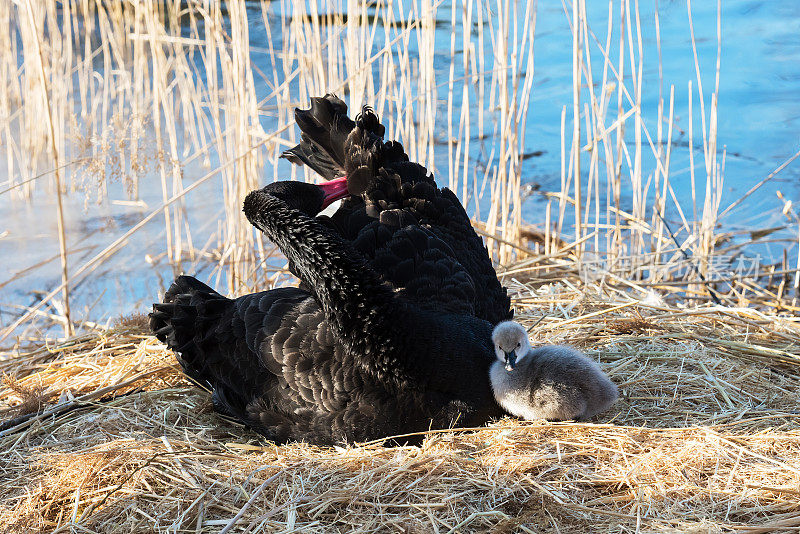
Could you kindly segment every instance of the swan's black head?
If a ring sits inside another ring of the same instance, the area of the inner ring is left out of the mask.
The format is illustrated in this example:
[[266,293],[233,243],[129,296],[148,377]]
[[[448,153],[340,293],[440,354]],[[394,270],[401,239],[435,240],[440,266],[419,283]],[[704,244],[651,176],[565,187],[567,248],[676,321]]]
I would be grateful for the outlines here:
[[315,216],[329,205],[335,201],[348,196],[347,178],[338,178],[317,185],[295,181],[282,181],[274,182],[264,187],[262,191],[283,201],[290,206],[295,208],[310,216]]

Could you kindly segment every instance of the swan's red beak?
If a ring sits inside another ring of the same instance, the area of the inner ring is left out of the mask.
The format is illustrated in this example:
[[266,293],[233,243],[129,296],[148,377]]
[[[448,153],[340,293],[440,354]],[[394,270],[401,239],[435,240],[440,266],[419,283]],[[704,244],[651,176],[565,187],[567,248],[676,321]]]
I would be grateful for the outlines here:
[[337,200],[341,199],[348,196],[347,177],[340,177],[317,185],[324,191],[324,197],[322,207],[324,209]]

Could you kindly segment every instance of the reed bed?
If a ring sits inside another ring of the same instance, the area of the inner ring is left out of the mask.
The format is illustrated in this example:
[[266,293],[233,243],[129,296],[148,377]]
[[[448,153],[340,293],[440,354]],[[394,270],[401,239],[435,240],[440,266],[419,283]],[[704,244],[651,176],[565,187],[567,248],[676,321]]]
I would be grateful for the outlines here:
[[283,531],[438,532],[647,531],[758,532],[791,531],[800,525],[800,328],[796,316],[768,315],[748,308],[708,305],[689,309],[645,295],[639,300],[612,297],[614,285],[589,284],[578,289],[568,280],[544,283],[519,276],[509,282],[519,321],[533,328],[535,342],[568,342],[584,349],[620,385],[622,400],[592,423],[521,422],[507,417],[482,428],[427,433],[422,447],[386,447],[376,442],[337,448],[317,448],[303,443],[278,446],[213,414],[208,393],[187,383],[168,350],[148,334],[141,316],[61,343],[15,354],[2,363],[0,450],[3,481],[0,520],[12,532],[264,532]]
[[[485,229],[491,254],[501,263],[518,260],[527,182],[522,162],[535,154],[537,133],[527,127],[535,83],[536,1],[497,2],[414,0],[403,2],[343,0],[297,2],[189,1],[149,2],[27,0],[0,5],[0,168],[8,178],[0,187],[0,202],[10,206],[22,200],[37,205],[50,199],[84,198],[86,214],[101,213],[110,206],[129,206],[136,225],[114,234],[91,255],[80,257],[84,236],[58,223],[60,281],[28,309],[14,313],[0,334],[0,341],[22,334],[46,314],[59,315],[67,336],[87,318],[71,312],[70,297],[138,233],[156,234],[140,268],[157,270],[160,276],[205,269],[204,279],[227,294],[239,294],[272,286],[274,252],[240,215],[241,200],[248,191],[273,178],[314,178],[277,161],[280,152],[295,142],[292,109],[327,91],[341,94],[354,112],[363,104],[372,104],[387,126],[387,137],[402,141],[412,159],[428,165],[442,183],[452,188]],[[720,36],[718,16],[716,68],[701,73],[689,1],[686,21],[694,54],[695,78],[643,83],[643,70],[661,69],[658,9],[645,19],[634,1],[611,0],[605,20],[589,20],[585,0],[564,5],[565,36],[572,45],[572,91],[561,112],[560,189],[540,192],[537,253],[556,256],[565,243],[578,258],[603,258],[610,270],[625,270],[651,283],[697,281],[710,276],[719,257],[752,256],[748,236],[720,234],[726,218],[746,207],[748,198],[796,159],[776,163],[775,172],[759,180],[739,201],[723,203],[725,150],[716,143]],[[759,241],[776,238],[778,270],[786,275],[781,291],[796,297],[800,285],[794,229],[800,222],[788,198],[783,201],[785,225],[775,236],[765,227]],[[690,276],[648,266],[673,262],[684,254],[696,264]],[[692,205],[678,202],[674,184],[691,181]],[[656,35],[658,55],[646,56],[644,35]],[[676,94],[688,97],[688,109],[678,108]],[[29,271],[22,269],[7,282],[23,280]],[[198,217],[196,203],[209,203]]]

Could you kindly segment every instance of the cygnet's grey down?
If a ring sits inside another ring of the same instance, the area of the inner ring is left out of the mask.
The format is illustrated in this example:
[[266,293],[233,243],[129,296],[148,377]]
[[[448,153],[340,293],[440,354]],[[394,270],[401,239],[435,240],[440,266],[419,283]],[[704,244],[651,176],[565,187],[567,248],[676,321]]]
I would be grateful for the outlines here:
[[513,321],[499,323],[493,330],[492,339],[497,360],[490,369],[490,378],[495,400],[509,413],[527,420],[544,419],[552,421],[563,420],[586,420],[610,407],[618,398],[618,387],[606,376],[597,364],[580,352],[568,346],[547,345],[532,349],[526,330],[520,324]]

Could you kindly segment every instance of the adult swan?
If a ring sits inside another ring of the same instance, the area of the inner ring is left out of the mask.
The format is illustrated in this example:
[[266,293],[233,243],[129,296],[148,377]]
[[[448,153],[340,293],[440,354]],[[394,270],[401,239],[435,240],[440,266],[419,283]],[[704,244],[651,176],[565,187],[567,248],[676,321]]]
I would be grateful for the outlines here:
[[302,440],[319,444],[360,441],[459,425],[478,425],[502,413],[491,393],[488,370],[495,357],[491,341],[492,324],[468,314],[422,307],[393,288],[369,267],[365,259],[333,230],[309,215],[302,196],[297,196],[283,181],[248,194],[243,207],[248,220],[276,244],[293,264],[306,289],[281,288],[228,300],[192,277],[179,277],[165,295],[164,303],[154,305],[150,326],[159,338],[176,351],[188,376],[211,387],[215,409],[240,421],[274,441]]

